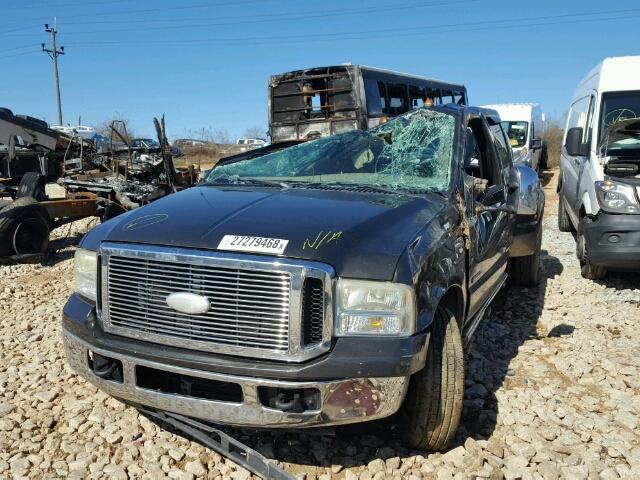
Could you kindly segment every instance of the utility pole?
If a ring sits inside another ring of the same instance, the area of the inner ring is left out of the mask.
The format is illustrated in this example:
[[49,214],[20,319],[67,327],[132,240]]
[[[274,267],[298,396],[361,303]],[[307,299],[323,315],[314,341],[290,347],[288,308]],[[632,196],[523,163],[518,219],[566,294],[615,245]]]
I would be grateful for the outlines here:
[[45,31],[51,34],[51,49],[45,48],[45,44],[42,42],[42,50],[48,54],[53,61],[54,75],[57,99],[58,119],[58,124],[63,126],[62,119],[61,99],[60,92],[60,87],[58,69],[58,62],[57,60],[58,56],[64,54],[64,49],[63,45],[58,51],[56,44],[56,37],[57,33],[56,26],[56,21],[54,18],[54,26],[50,28],[49,24],[45,24]]

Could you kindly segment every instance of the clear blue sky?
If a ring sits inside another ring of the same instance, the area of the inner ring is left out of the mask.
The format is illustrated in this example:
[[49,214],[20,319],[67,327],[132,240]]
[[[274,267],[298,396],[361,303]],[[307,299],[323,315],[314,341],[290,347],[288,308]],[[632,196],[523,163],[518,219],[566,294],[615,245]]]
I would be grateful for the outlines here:
[[65,45],[65,55],[59,58],[64,122],[74,124],[80,114],[83,124],[96,124],[118,115],[129,118],[138,134],[153,133],[152,116],[165,113],[169,135],[178,137],[200,128],[225,129],[236,137],[248,126],[267,126],[267,80],[269,75],[299,68],[352,62],[397,70],[466,84],[471,104],[502,102],[539,102],[552,118],[564,115],[574,86],[590,68],[607,56],[639,54],[640,4],[635,0],[600,1],[596,0],[539,0],[518,2],[502,0],[324,0],[320,3],[291,0],[182,0],[38,0],[4,1],[0,38],[0,106],[57,123],[51,61],[40,49],[41,42],[51,42],[42,25],[57,16],[59,45]]

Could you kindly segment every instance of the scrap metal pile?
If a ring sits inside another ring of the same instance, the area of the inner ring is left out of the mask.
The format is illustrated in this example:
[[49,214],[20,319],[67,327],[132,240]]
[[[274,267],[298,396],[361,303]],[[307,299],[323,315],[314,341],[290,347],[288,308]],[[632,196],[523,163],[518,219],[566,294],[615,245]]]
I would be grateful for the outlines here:
[[[172,151],[165,134],[164,117],[159,121],[153,118],[158,140],[144,139],[129,139],[124,122],[112,121],[110,137],[92,141],[77,137],[70,137],[42,126],[37,139],[33,134],[29,146],[31,152],[38,152],[37,142],[50,137],[49,151],[56,153],[57,162],[51,168],[59,173],[58,184],[65,188],[65,199],[48,199],[44,188],[45,180],[52,177],[44,168],[35,168],[22,173],[19,187],[15,188],[0,184],[0,209],[0,258],[25,259],[46,254],[50,230],[82,218],[96,216],[105,221],[127,211],[141,206],[193,184],[197,181],[199,170],[194,166],[176,171],[173,161]],[[15,145],[16,137],[33,133],[32,126],[17,133],[16,128],[24,128],[12,120],[7,125],[7,138],[10,145],[8,156],[17,159]],[[64,139],[64,148],[61,153],[60,139]]]
[[63,186],[68,193],[75,196],[85,193],[94,193],[99,200],[103,221],[123,211],[138,207],[192,184],[197,179],[198,173],[194,167],[177,171],[174,165],[171,150],[165,134],[164,120],[153,119],[159,141],[145,139],[129,140],[124,123],[115,121],[111,125],[111,137],[107,149],[82,156],[76,164],[76,168],[67,169],[58,183]]

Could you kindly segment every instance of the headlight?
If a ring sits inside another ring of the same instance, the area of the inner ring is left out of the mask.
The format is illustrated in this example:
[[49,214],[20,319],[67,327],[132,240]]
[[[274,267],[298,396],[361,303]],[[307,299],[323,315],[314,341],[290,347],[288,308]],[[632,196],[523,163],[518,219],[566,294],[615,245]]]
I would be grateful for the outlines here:
[[75,253],[74,264],[74,270],[75,288],[76,292],[91,300],[96,301],[97,295],[97,253],[86,249],[78,248]]
[[595,184],[597,195],[600,206],[604,211],[613,213],[634,214],[640,213],[640,205],[634,191],[634,188],[630,185],[610,180],[596,181]]
[[374,281],[341,279],[337,281],[336,298],[335,336],[365,336],[369,335],[396,336],[409,336],[415,332],[415,309],[414,292],[412,288],[403,284]]

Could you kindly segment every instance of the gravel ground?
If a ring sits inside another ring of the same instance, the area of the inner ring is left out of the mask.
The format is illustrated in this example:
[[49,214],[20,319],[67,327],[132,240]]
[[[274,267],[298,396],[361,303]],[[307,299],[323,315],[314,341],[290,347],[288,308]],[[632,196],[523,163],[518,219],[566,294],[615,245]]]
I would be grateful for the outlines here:
[[[553,198],[549,198],[543,243],[543,281],[536,289],[505,289],[486,316],[468,352],[464,417],[453,447],[446,452],[431,454],[404,449],[391,437],[315,434],[237,432],[242,439],[282,465],[289,471],[306,480],[406,478],[568,478],[640,478],[640,362],[637,324],[640,319],[640,274],[614,274],[606,282],[593,282],[580,278],[572,235],[557,232]],[[198,444],[157,425],[75,376],[65,363],[60,335],[60,312],[72,286],[72,241],[88,227],[85,221],[55,232],[59,236],[72,234],[71,240],[53,242],[59,251],[43,265],[0,266],[0,478],[179,478],[242,479],[251,477],[247,471]]]

